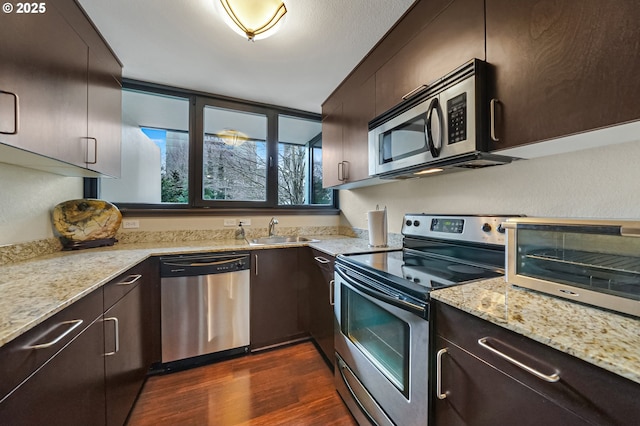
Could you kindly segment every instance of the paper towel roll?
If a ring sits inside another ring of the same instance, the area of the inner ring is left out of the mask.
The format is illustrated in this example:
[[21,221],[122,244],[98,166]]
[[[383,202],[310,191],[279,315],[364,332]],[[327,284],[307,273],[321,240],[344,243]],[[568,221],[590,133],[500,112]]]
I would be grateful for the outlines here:
[[368,211],[369,245],[373,247],[387,247],[387,222],[386,209],[384,210],[380,210]]

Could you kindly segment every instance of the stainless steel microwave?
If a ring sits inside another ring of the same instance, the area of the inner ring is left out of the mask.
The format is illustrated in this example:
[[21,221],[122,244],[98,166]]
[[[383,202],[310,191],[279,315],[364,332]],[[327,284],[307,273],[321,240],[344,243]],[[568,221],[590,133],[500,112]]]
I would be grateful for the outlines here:
[[588,304],[640,317],[640,221],[620,220],[558,219],[521,217],[507,220],[503,225],[506,230],[506,279],[509,284],[543,292],[577,302]]
[[424,87],[421,91],[370,122],[368,138],[369,148],[369,175],[384,178],[401,178],[418,177],[440,171],[491,166],[510,162],[512,158],[487,153],[490,119],[488,112],[490,102],[486,95],[486,62],[474,59],[451,73]]

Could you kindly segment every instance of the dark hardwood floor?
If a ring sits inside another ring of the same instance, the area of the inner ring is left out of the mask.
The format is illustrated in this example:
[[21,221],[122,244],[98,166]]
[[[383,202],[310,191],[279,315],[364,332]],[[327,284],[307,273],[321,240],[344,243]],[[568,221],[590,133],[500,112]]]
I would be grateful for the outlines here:
[[296,345],[250,355],[176,373],[150,377],[147,381],[129,419],[128,426],[157,425],[347,425],[352,426],[356,424],[333,387],[333,374],[310,341]]

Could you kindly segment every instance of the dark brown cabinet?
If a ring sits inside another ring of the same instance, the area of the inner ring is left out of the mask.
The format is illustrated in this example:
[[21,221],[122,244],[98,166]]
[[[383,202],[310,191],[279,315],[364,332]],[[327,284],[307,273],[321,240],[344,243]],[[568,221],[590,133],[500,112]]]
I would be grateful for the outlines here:
[[47,2],[48,10],[41,14],[13,14],[3,16],[0,55],[2,62],[0,71],[0,142],[79,166],[84,167],[85,154],[82,137],[86,135],[87,109],[87,75],[88,47],[55,7]]
[[123,425],[141,388],[154,355],[154,332],[153,293],[157,286],[158,273],[156,259],[150,259],[136,266],[104,286],[79,300],[36,327],[0,348],[0,424],[5,425]]
[[304,253],[300,269],[307,274],[308,288],[309,332],[326,360],[333,365],[334,359],[334,341],[333,278],[335,257],[329,255],[309,247]]
[[493,145],[495,149],[507,148],[621,123],[640,118],[640,87],[637,83],[637,76],[640,72],[640,46],[637,42],[640,38],[640,8],[635,0],[609,1],[590,0],[575,2],[531,0],[514,2],[507,0],[486,0],[486,38],[487,60],[495,69],[495,96],[500,102],[496,106],[496,135],[499,141]]
[[102,316],[102,304],[103,292],[100,288],[23,335],[0,348],[0,424],[7,425],[105,425],[104,375],[104,344]]
[[323,184],[325,188],[352,183],[363,180],[369,177],[368,162],[368,122],[375,117],[375,78],[372,76],[362,83],[355,80],[351,81],[341,89],[340,93],[323,108],[322,134],[323,138]]
[[148,326],[150,310],[147,287],[152,285],[145,271],[147,265],[143,263],[107,285],[104,290],[105,294],[105,310],[103,322],[104,326],[105,346],[104,366],[105,374],[106,414],[107,425],[123,425],[135,401],[144,381],[152,359],[151,330]]
[[403,21],[393,30],[399,32],[404,31],[409,41],[376,72],[375,115],[381,114],[401,102],[404,96],[424,85],[429,84],[474,58],[485,59],[484,32],[484,0],[439,0],[427,2],[420,2],[411,13],[422,13],[422,29],[417,33],[415,27],[408,29]]
[[284,248],[280,249],[257,250],[252,253],[251,280],[250,332],[251,340],[250,346],[252,350],[260,349],[294,340],[306,335],[306,326],[303,313],[300,308],[301,302],[300,294],[304,294],[305,290],[301,284],[299,273],[299,248]]
[[[439,354],[440,362],[434,362],[434,416],[436,425],[484,425],[488,424],[551,425],[632,425],[640,415],[640,408],[637,403],[640,392],[640,385],[581,360],[444,304],[435,302],[436,344],[432,354]],[[507,360],[506,356],[533,370],[528,371]],[[443,400],[436,396],[442,393],[447,395]]]
[[[121,113],[121,66],[77,4],[72,0],[57,0],[43,4],[47,11],[37,14],[10,14],[4,19],[0,41],[0,57],[6,58],[0,68],[0,143],[4,144],[3,151],[5,161],[66,175],[89,176],[89,171],[116,177],[120,177]],[[61,162],[44,161],[28,156],[22,150]],[[6,146],[16,147],[21,150],[9,151]]]

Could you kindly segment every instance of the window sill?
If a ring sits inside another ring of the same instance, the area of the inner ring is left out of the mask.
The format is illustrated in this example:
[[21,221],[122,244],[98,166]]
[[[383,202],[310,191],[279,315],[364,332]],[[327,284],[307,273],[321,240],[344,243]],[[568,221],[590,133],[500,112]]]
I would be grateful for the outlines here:
[[176,207],[172,208],[160,207],[143,208],[135,207],[118,207],[123,216],[142,217],[177,216],[216,216],[243,215],[247,216],[274,215],[340,215],[340,209],[329,207],[311,207],[289,208],[285,207],[267,208],[200,208]]

